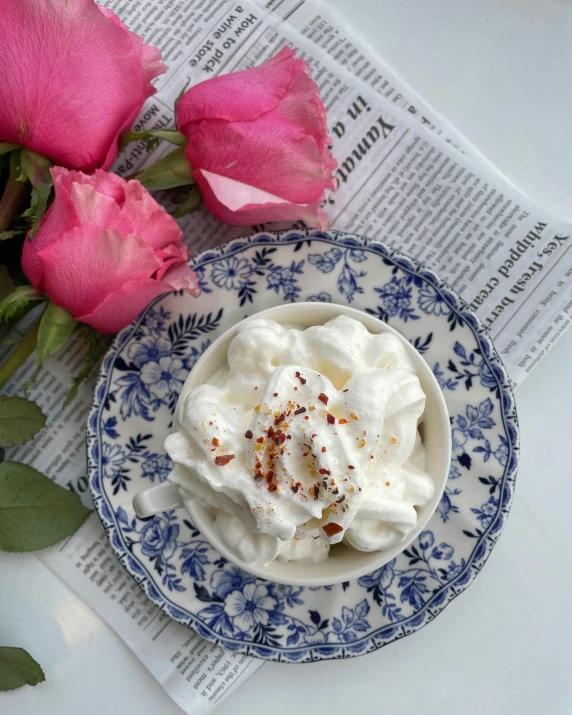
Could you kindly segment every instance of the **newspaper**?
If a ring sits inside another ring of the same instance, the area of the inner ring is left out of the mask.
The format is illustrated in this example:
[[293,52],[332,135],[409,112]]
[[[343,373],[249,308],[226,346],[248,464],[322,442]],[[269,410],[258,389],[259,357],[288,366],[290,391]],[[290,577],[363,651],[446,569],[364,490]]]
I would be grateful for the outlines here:
[[[148,100],[137,121],[136,129],[174,127],[173,103],[188,78],[192,83],[260,63],[287,43],[308,61],[326,103],[334,153],[339,163],[336,191],[327,196],[325,207],[333,227],[381,240],[420,260],[445,278],[482,318],[502,355],[514,387],[520,383],[570,325],[572,264],[570,226],[555,219],[508,184],[474,148],[359,42],[322,5],[310,0],[272,0],[267,4],[221,0],[110,0],[105,3],[150,44],[159,45],[170,71],[157,81],[158,94]],[[143,594],[118,563],[95,515],[71,539],[58,547],[39,554],[41,560],[104,618],[116,631],[186,713],[208,712],[262,664],[208,644],[190,631],[167,619]],[[61,403],[86,348],[78,339],[47,364],[30,394],[47,414],[49,427],[32,445],[7,450],[6,458],[25,461],[80,495],[90,505],[84,450],[85,425],[93,390],[93,380],[82,385],[75,401],[65,410]],[[253,230],[223,225],[201,209],[182,222],[186,239],[194,253]],[[148,155],[143,142],[130,144],[113,167],[120,173],[129,174],[160,157],[169,148],[161,144]],[[20,393],[35,368],[30,359],[7,386],[6,394]]]
[[[572,244],[569,225],[555,219],[496,175],[449,126],[441,126],[437,117],[395,81],[385,68],[377,71],[369,55],[361,51],[331,23],[321,5],[293,0],[273,0],[270,13],[259,3],[200,0],[195,3],[168,3],[148,8],[145,16],[152,27],[151,42],[166,42],[169,71],[157,84],[159,93],[149,101],[139,124],[141,128],[174,126],[172,108],[185,76],[195,83],[224,72],[240,70],[262,62],[287,43],[309,62],[327,107],[334,154],[338,160],[337,190],[328,197],[325,208],[333,226],[396,246],[443,276],[478,314],[495,341],[515,387],[542,358],[569,325],[572,265],[564,256]],[[242,228],[224,227],[204,210],[184,220],[185,238],[196,252],[245,232]],[[142,142],[130,146],[115,166],[120,173],[133,172],[168,150],[162,145],[149,157]],[[137,4],[119,0],[109,5],[139,32],[145,31]],[[194,28],[189,52],[174,41],[179,22]],[[167,13],[169,6],[176,9],[175,18]]]
[[262,661],[215,646],[192,631],[172,620],[147,598],[138,585],[123,568],[115,555],[97,516],[93,514],[76,534],[64,544],[40,554],[41,560],[77,594],[85,600],[121,637],[182,709],[194,715],[201,715],[210,711],[262,665]]

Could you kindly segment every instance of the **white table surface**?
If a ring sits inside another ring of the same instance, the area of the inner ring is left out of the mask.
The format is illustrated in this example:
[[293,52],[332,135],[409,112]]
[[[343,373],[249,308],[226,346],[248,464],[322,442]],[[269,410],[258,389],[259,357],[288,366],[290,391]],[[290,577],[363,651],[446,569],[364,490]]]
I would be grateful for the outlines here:
[[[414,635],[362,658],[300,666],[268,663],[216,710],[218,715],[310,713],[314,715],[393,713],[485,715],[572,714],[572,572],[569,546],[572,541],[572,469],[567,449],[572,439],[572,335],[570,331],[516,393],[521,423],[522,454],[513,509],[503,534],[479,578],[432,623]],[[566,0],[391,0],[330,0],[344,18],[424,97],[484,152],[519,188],[572,223],[572,41],[572,2]],[[0,643],[27,647],[47,670],[47,683],[0,696],[0,714],[7,715],[100,715],[103,711],[128,715],[182,715],[178,708],[112,631],[33,557],[0,554]]]

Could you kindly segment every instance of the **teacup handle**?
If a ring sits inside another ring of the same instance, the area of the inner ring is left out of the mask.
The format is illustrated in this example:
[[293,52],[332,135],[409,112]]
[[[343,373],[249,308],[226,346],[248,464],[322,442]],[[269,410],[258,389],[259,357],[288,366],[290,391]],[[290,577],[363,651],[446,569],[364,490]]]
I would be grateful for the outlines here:
[[136,515],[141,518],[149,517],[162,512],[173,509],[183,508],[184,504],[181,498],[178,488],[169,482],[165,482],[149,488],[136,494],[133,499],[133,507]]

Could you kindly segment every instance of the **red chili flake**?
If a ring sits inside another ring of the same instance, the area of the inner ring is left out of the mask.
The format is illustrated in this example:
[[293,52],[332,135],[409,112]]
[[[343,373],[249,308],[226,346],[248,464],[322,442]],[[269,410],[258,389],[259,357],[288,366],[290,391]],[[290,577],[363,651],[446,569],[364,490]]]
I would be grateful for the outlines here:
[[278,397],[278,393],[276,391],[274,394],[274,397]]
[[317,438],[317,433],[315,433],[311,435],[311,439],[313,440],[316,436]]
[[332,414],[328,413],[327,414],[327,423],[331,425],[335,424],[335,418]]
[[339,489],[335,488],[336,489],[332,490],[332,494],[335,495],[339,494]]
[[274,421],[274,426],[278,426],[284,419],[284,413],[282,413],[276,417]]
[[219,445],[219,441],[216,437],[212,439],[212,443],[214,447],[218,447]]
[[305,452],[307,453],[303,453],[303,455],[301,456],[306,457],[309,455],[309,452]]
[[292,436],[291,435],[287,435],[287,439],[292,439]]
[[299,409],[295,410],[293,414],[296,415],[297,415],[307,412],[306,407],[300,407]]
[[321,449],[321,452],[324,453],[327,451],[326,445],[325,447],[324,445]]
[[344,418],[342,418],[338,420],[338,423],[342,425],[348,423],[348,420]]
[[212,427],[213,423],[212,420],[211,422],[210,420],[209,425],[211,425]]
[[322,527],[327,536],[330,537],[343,531],[343,527],[336,523],[330,522]]
[[258,469],[262,468],[260,467],[262,466],[260,461],[257,461],[255,465],[256,468]]
[[253,389],[258,390],[258,386],[254,386],[256,387]]
[[262,437],[257,438],[256,442],[260,444],[264,443],[264,437],[260,436]]
[[259,482],[263,480],[264,476],[259,470],[255,475],[254,477],[255,481]]
[[270,485],[269,483],[268,490],[269,492],[273,492],[277,490],[277,486],[275,483],[271,483]]
[[304,419],[307,420],[309,420],[309,416],[307,415],[305,415]]
[[245,438],[250,439],[254,438],[253,437],[253,433],[251,430],[247,430],[245,434]]
[[344,393],[348,392],[349,388],[347,388],[343,390]]
[[305,378],[300,378],[300,381],[302,385],[305,385],[307,381]]
[[323,475],[331,475],[331,473],[328,469],[324,468],[320,468],[322,469],[319,469],[319,473]]
[[345,495],[343,495],[335,502],[338,503],[342,503],[345,499],[346,498]]
[[320,394],[318,397],[318,399],[327,405],[329,400],[329,399],[324,393],[320,393]]
[[268,438],[272,438],[274,435],[274,431],[272,426],[270,426],[267,431],[267,434]]
[[356,468],[352,465],[348,465],[348,469],[353,470]]
[[280,445],[284,443],[286,439],[287,438],[285,433],[281,432],[275,436],[275,442]]
[[299,488],[298,486],[294,485],[295,486],[291,486],[291,490],[295,493],[297,493]]
[[234,453],[230,455],[222,455],[215,457],[215,465],[218,466],[224,466],[228,464],[231,460],[235,458],[235,457]]
[[314,493],[314,498],[316,501],[319,497],[319,491],[320,489],[319,484],[314,486],[313,495]]
[[388,481],[386,481],[386,486],[390,486],[390,482]]
[[267,472],[266,477],[267,481],[271,482],[274,476],[274,472],[271,470]]
[[299,389],[296,387],[294,387],[294,390],[296,391]]

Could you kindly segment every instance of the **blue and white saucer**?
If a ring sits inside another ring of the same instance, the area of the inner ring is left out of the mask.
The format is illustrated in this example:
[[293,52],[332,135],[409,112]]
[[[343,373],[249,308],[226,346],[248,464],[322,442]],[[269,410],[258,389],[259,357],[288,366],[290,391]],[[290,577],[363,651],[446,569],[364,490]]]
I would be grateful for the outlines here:
[[[338,232],[292,231],[241,238],[200,255],[193,264],[201,280],[202,294],[198,300],[177,292],[157,299],[135,322],[118,334],[106,356],[97,383],[87,436],[89,476],[94,502],[117,556],[149,597],[171,617],[224,647],[272,660],[302,662],[349,657],[373,651],[424,626],[464,589],[482,568],[502,530],[512,500],[518,453],[518,424],[513,396],[504,370],[488,336],[473,313],[439,278],[416,262],[380,244]],[[210,342],[243,317],[284,302],[302,300],[346,303],[381,318],[399,331],[423,354],[443,388],[452,422],[453,461],[445,494],[427,530],[405,552],[379,570],[349,583],[312,589],[279,585],[257,579],[226,561],[204,540],[183,511],[173,511],[144,520],[135,517],[131,503],[134,493],[165,479],[171,467],[162,445],[170,429],[177,396],[189,371]]]

